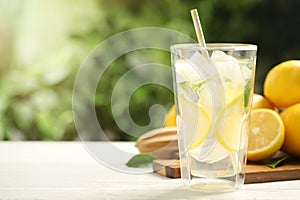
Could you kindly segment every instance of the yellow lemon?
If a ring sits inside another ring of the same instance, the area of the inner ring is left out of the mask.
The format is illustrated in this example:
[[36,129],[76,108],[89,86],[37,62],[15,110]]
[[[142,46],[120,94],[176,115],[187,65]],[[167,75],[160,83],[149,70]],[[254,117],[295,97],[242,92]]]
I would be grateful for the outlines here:
[[265,98],[265,97],[259,94],[254,94],[253,97],[252,105],[251,108],[253,109],[264,108],[273,109],[274,111],[275,107],[269,102],[269,100]]
[[281,63],[270,70],[267,75],[265,79],[264,86],[264,94],[267,99],[274,105],[279,108],[285,108],[297,103],[300,103],[300,60],[290,60]]
[[282,112],[280,114],[281,117],[285,126],[285,138],[283,146],[283,151],[291,155],[296,157],[300,157],[300,103],[299,103],[289,107]]
[[284,141],[284,126],[279,114],[275,110],[260,108],[262,109],[257,109],[252,111],[250,117],[251,122],[250,125],[249,141],[248,146],[248,160],[255,161],[260,161],[269,158],[277,152],[281,147]]
[[176,126],[176,107],[177,106],[173,105],[168,112],[165,118],[165,122],[164,126],[167,127],[172,127]]

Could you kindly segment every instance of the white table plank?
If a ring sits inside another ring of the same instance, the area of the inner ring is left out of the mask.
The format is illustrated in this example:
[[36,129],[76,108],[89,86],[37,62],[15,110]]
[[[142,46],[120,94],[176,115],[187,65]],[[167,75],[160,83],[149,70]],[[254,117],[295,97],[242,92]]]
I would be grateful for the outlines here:
[[[287,181],[244,185],[243,189],[235,192],[216,194],[202,194],[184,189],[180,179],[171,179],[160,176],[156,174],[130,174],[118,172],[102,165],[93,159],[82,146],[80,142],[0,142],[0,199],[7,199],[11,200],[18,199],[107,199],[175,199],[299,199],[300,193],[300,180],[294,181]],[[118,142],[114,143],[121,148],[127,149],[135,151],[132,143],[122,143]]]

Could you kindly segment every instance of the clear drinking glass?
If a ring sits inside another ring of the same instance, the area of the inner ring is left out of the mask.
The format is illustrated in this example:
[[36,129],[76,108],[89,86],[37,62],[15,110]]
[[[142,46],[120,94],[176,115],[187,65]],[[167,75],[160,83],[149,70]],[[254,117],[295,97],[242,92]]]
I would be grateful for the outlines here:
[[248,141],[249,121],[249,117],[254,85],[257,46],[249,44],[231,44],[222,43],[218,44],[207,44],[207,47],[201,47],[197,44],[179,44],[171,46],[172,63],[175,95],[175,100],[177,112],[177,122],[179,150],[181,165],[181,175],[183,179],[190,188],[202,191],[211,192],[219,192],[232,191],[238,189],[244,182]]

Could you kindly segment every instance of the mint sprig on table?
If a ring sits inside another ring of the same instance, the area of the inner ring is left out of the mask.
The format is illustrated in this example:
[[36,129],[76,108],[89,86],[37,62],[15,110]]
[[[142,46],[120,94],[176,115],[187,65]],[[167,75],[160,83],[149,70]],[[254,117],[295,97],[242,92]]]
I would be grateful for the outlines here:
[[266,162],[266,165],[271,168],[275,168],[282,165],[284,161],[288,158],[288,156],[284,156],[284,157],[273,159],[269,160],[271,161]]
[[155,157],[149,154],[138,154],[134,156],[125,164],[129,167],[141,168],[145,168],[152,167],[152,161],[156,159]]

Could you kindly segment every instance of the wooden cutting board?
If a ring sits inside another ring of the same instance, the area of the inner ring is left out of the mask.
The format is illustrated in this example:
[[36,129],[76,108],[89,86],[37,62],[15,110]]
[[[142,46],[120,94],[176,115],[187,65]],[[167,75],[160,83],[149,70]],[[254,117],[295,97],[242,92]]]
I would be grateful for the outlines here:
[[[254,183],[269,182],[276,181],[291,180],[295,180],[300,179],[300,160],[293,159],[289,158],[285,160],[283,165],[275,168],[271,168],[261,163],[248,162],[246,170],[245,184]],[[153,160],[153,168],[154,172],[163,176],[174,178],[180,178],[180,165],[179,160]]]

